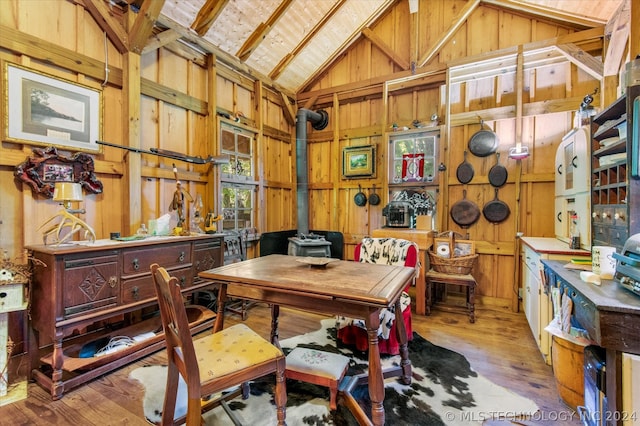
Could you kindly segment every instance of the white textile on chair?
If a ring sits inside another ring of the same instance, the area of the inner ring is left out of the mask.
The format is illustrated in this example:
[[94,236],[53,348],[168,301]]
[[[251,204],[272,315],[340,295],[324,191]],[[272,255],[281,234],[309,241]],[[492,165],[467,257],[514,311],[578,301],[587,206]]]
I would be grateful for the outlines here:
[[[414,246],[416,255],[419,249],[416,244],[407,240],[391,238],[371,238],[367,237],[362,240],[360,251],[360,262],[404,266],[408,251],[410,247]],[[392,326],[395,319],[395,306],[380,310],[380,325],[378,331],[378,338],[389,339]],[[352,325],[359,327],[366,330],[366,326],[363,319],[358,319],[342,316],[336,316],[336,328],[339,329]],[[400,300],[402,313],[410,304],[411,300],[409,294],[403,291]],[[420,266],[418,261],[416,264],[416,275]]]

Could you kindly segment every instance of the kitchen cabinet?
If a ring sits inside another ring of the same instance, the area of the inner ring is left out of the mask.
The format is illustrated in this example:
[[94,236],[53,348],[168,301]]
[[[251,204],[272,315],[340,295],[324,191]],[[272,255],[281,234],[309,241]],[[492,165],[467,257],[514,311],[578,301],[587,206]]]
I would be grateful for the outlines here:
[[[142,240],[127,242],[100,240],[93,243],[55,246],[40,245],[27,247],[32,257],[41,262],[34,262],[30,312],[31,316],[30,353],[33,379],[50,392],[53,399],[60,399],[65,392],[90,380],[158,350],[165,346],[150,269],[151,263],[157,263],[166,268],[171,275],[177,277],[186,296],[213,284],[197,277],[198,272],[223,265],[222,235],[203,235],[187,237],[152,237]],[[209,327],[215,317],[214,313],[201,306],[188,306],[188,316],[194,333]],[[110,339],[119,336],[133,338],[132,345],[98,356],[93,349],[89,354],[86,349],[104,347]]]
[[533,336],[546,363],[551,366],[551,335],[543,329],[553,320],[553,307],[547,290],[543,284],[542,275],[543,269],[542,260],[560,260],[567,262],[574,258],[590,258],[590,253],[583,250],[570,250],[567,243],[554,238],[528,237],[522,237],[521,252],[521,271],[522,305]]
[[590,250],[591,244],[590,168],[589,139],[588,128],[581,127],[573,129],[564,136],[556,152],[555,169],[555,221],[554,226],[556,238],[570,244],[572,228],[580,234],[580,247],[586,250]]
[[[623,419],[628,419],[630,415],[638,416],[636,400],[626,400],[635,394],[633,389],[629,389],[631,375],[637,366],[629,363],[640,355],[640,300],[637,295],[623,288],[615,280],[603,280],[599,286],[582,281],[578,270],[564,269],[564,262],[542,260],[546,284],[549,288],[556,287],[569,296],[573,303],[572,317],[588,334],[589,339],[606,350],[606,382],[605,391],[607,398],[608,424],[615,425],[630,424]],[[629,354],[636,356],[629,358]]]
[[592,142],[591,140],[592,158],[591,178],[592,182],[592,245],[615,246],[620,253],[629,236],[640,232],[640,180],[631,177],[633,164],[638,161],[638,153],[633,151],[632,144],[634,136],[638,138],[637,121],[634,117],[638,115],[634,110],[634,101],[640,94],[640,84],[626,88],[626,93],[593,118],[591,122]]

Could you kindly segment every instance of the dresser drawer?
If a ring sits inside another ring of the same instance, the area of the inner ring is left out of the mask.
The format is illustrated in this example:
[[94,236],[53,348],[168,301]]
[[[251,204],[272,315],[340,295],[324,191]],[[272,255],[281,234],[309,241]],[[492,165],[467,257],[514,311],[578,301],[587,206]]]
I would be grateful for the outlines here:
[[528,246],[523,244],[523,260],[526,264],[529,269],[536,277],[539,276],[539,272],[541,268],[541,263],[540,261],[541,257],[540,253],[535,251],[535,250]]
[[[150,274],[147,275],[122,281],[122,300],[123,304],[128,304],[156,298],[156,294],[153,282]],[[191,286],[192,280],[192,271],[191,267],[167,271],[171,276],[175,276],[183,289]]]
[[123,251],[123,275],[128,275],[144,273],[149,273],[151,264],[156,263],[167,269],[179,266],[186,266],[191,264],[191,243],[179,243],[177,244],[166,244],[156,247],[141,247]]
[[116,254],[100,254],[90,257],[69,256],[63,257],[64,276],[62,282],[63,317],[68,318],[98,310],[117,306],[120,288],[118,256]]
[[218,267],[223,265],[222,239],[214,239],[216,240],[194,243],[194,273],[196,276],[199,272]]

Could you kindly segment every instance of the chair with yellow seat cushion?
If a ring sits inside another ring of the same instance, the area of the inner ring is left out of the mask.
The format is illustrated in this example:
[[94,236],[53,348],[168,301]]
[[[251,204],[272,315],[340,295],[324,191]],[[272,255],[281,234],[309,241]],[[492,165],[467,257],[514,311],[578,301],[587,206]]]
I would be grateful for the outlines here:
[[267,341],[244,324],[238,324],[195,340],[191,336],[179,282],[176,277],[170,277],[166,270],[155,263],[151,269],[160,308],[167,349],[168,367],[167,383],[162,415],[162,425],[173,425],[179,377],[182,376],[187,386],[188,398],[186,420],[186,426],[200,426],[202,419],[202,413],[220,404],[220,398],[215,398],[203,403],[202,399],[232,387],[242,385],[244,389],[243,396],[248,397],[246,383],[275,372],[275,397],[278,425],[285,425],[286,388],[285,377],[286,358],[281,350]]

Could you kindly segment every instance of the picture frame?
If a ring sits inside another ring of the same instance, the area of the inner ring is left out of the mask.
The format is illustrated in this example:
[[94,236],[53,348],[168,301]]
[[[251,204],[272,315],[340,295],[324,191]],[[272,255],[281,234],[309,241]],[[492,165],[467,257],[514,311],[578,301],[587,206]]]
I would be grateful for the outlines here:
[[361,146],[347,147],[343,148],[343,177],[346,178],[371,177],[375,177],[375,145],[368,145],[366,146]]
[[96,141],[101,139],[102,131],[102,92],[88,86],[65,80],[40,72],[34,71],[16,64],[4,62],[5,111],[8,119],[5,123],[5,140],[18,143],[53,146],[68,150],[90,152],[100,152],[100,146]]
[[[475,241],[467,240],[455,240],[454,245],[454,257],[469,256],[475,254]],[[436,254],[439,253],[439,247],[444,246],[449,250],[450,238],[434,238],[434,249]]]

